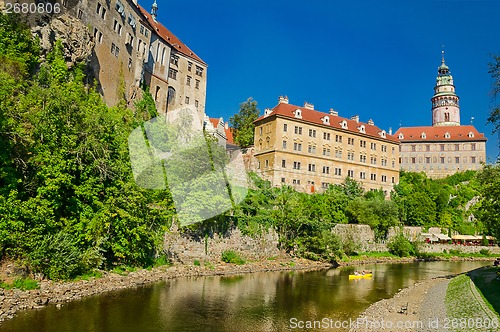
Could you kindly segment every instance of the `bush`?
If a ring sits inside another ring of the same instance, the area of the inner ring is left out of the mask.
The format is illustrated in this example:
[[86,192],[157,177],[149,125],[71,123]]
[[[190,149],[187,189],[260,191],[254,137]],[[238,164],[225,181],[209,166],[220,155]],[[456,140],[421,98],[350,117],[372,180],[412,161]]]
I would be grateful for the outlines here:
[[461,254],[461,250],[457,249],[450,249],[449,252],[451,255],[459,255]]
[[391,253],[396,255],[400,257],[407,257],[413,254],[415,254],[415,250],[413,246],[409,240],[401,233],[400,233],[391,239],[388,245],[389,250]]
[[0,283],[0,288],[9,289],[16,288],[22,290],[27,290],[38,289],[39,285],[37,281],[30,278],[18,278],[17,280],[16,278],[12,284],[10,284],[3,282]]
[[200,266],[201,265],[199,260],[194,260],[194,266]]
[[485,256],[489,256],[490,252],[488,249],[481,249],[479,252],[480,254]]
[[234,264],[241,265],[245,263],[245,260],[240,257],[235,251],[230,250],[228,251],[224,251],[222,254],[222,261],[226,263],[230,263]]

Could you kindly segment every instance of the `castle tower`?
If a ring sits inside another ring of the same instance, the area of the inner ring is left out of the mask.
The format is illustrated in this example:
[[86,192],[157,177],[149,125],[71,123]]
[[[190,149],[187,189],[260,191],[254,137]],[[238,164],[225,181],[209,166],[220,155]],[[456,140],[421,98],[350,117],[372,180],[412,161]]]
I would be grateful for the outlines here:
[[438,75],[436,80],[436,84],[434,88],[434,94],[431,99],[432,103],[432,122],[433,126],[460,126],[460,117],[459,98],[455,92],[455,88],[449,68],[445,63],[444,55],[444,51],[442,51],[442,60],[441,64],[438,68]]

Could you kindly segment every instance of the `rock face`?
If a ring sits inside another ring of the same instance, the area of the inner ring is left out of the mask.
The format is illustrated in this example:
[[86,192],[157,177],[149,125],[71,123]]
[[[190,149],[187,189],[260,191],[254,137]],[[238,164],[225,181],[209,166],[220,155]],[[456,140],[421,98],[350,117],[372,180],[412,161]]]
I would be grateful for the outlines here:
[[92,56],[95,43],[87,27],[78,19],[68,15],[63,15],[53,19],[45,25],[32,28],[32,33],[40,38],[40,44],[42,49],[43,57],[54,48],[56,40],[60,40],[62,44],[65,59],[69,68],[79,62],[86,61]]

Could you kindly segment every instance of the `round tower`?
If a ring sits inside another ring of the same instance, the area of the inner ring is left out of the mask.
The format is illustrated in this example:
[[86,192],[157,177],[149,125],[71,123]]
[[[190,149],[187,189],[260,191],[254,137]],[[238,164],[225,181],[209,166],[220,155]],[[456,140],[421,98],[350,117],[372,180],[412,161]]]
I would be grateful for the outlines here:
[[460,126],[460,117],[459,98],[455,92],[455,88],[449,68],[445,63],[444,55],[444,51],[442,51],[442,60],[441,64],[438,68],[438,75],[436,80],[436,84],[434,88],[434,94],[431,99],[432,103],[432,122],[433,126]]

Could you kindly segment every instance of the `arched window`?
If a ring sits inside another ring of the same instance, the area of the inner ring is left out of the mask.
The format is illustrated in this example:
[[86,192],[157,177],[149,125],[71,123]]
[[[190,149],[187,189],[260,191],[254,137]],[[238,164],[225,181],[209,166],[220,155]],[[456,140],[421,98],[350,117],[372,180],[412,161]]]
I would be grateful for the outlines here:
[[155,101],[158,101],[159,98],[160,88],[159,86],[156,86],[155,97],[154,96]]
[[450,115],[447,111],[444,115],[445,116],[445,120],[446,122],[450,121]]
[[172,87],[170,86],[168,87],[167,100],[167,108],[168,110],[168,106],[173,104],[175,101],[176,94],[176,90]]

